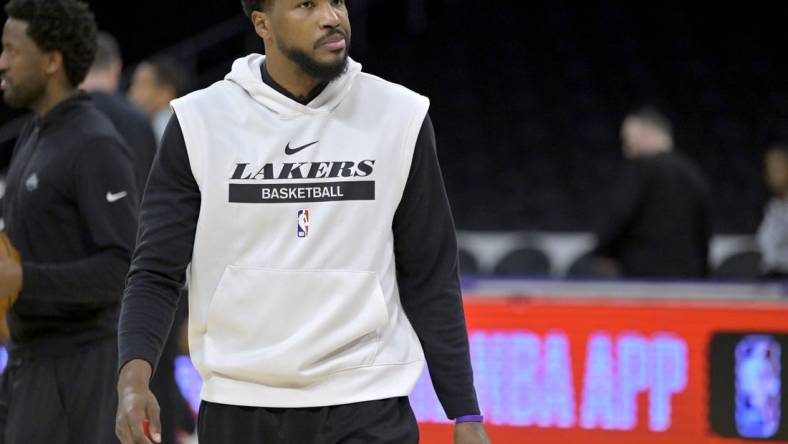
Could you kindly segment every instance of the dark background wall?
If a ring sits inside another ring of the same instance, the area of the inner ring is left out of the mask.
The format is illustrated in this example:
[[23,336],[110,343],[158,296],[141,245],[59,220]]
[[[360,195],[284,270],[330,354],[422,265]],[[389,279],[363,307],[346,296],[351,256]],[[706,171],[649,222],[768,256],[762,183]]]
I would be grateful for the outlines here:
[[156,52],[175,44],[184,39],[199,33],[229,17],[241,13],[240,1],[228,0],[138,0],[134,1],[92,0],[88,2],[95,13],[99,27],[110,32],[116,36],[121,44],[125,59],[132,64]]
[[[765,144],[779,133],[788,113],[788,68],[783,14],[765,3],[704,6],[691,2],[651,2],[645,3],[541,1],[527,2],[478,2],[455,0],[350,0],[354,31],[353,56],[364,64],[366,70],[430,96],[445,178],[460,229],[513,229],[586,230],[599,219],[621,163],[617,129],[625,111],[648,102],[660,106],[674,121],[677,143],[709,175],[715,191],[715,222],[718,232],[751,232],[757,227],[766,196],[761,177],[761,153]],[[199,73],[197,87],[218,79],[227,70],[232,59],[262,46],[241,18],[239,35],[196,54],[189,45],[172,46],[239,15],[239,1],[119,1],[90,1],[100,27],[118,36],[128,67],[161,49],[174,52]]]

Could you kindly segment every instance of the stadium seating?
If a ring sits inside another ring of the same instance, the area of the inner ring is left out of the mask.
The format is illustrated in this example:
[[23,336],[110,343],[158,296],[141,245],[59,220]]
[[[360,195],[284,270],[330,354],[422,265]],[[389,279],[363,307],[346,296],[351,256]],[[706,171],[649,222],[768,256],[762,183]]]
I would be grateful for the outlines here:
[[591,251],[580,256],[572,263],[567,271],[567,277],[572,278],[591,278],[602,277],[595,265],[595,257]]
[[739,280],[756,279],[762,274],[761,267],[761,253],[754,251],[744,251],[733,254],[722,261],[713,271],[713,277],[720,279],[732,279]]
[[474,256],[468,251],[464,249],[460,248],[459,251],[459,263],[460,273],[463,275],[474,275],[479,273],[479,267],[478,262]]
[[549,276],[551,272],[551,265],[548,257],[544,252],[539,249],[531,247],[523,247],[509,253],[495,266],[494,273],[499,276],[543,277]]

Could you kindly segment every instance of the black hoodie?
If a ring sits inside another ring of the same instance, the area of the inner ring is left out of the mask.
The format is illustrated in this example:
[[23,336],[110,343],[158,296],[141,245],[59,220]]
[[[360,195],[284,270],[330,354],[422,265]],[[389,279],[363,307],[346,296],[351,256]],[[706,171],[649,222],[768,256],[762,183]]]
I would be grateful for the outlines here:
[[33,119],[23,130],[17,142],[8,175],[4,206],[4,222],[9,238],[21,254],[23,265],[23,288],[18,300],[7,316],[14,350],[33,350],[36,354],[55,355],[71,353],[75,348],[99,339],[112,337],[116,332],[118,308],[135,239],[138,199],[132,155],[108,119],[96,109],[88,95],[80,93],[57,105],[41,119]]

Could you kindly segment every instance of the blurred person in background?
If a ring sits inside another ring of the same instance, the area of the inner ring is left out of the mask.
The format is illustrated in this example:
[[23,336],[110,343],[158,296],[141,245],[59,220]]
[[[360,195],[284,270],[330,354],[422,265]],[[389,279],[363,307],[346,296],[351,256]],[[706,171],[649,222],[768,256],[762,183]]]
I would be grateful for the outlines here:
[[118,313],[123,286],[135,240],[138,197],[131,153],[109,120],[97,110],[88,96],[77,89],[92,65],[96,49],[96,24],[87,4],[74,0],[12,0],[4,7],[9,18],[3,28],[0,74],[4,101],[12,107],[31,109],[33,117],[19,135],[8,174],[4,210],[7,237],[1,236],[10,253],[0,255],[0,300],[15,302],[6,315],[10,330],[9,361],[0,386],[0,442],[31,444],[105,444],[115,442],[113,409],[116,399]]
[[[81,88],[89,92],[97,108],[110,118],[118,131],[123,137],[135,156],[134,163],[139,193],[141,199],[153,159],[157,149],[157,140],[148,117],[140,110],[131,104],[126,97],[118,92],[123,66],[120,48],[116,39],[106,32],[98,32],[97,50],[94,62]],[[177,318],[162,355],[158,369],[151,382],[152,389],[162,404],[162,444],[172,444],[176,442],[176,426],[179,425],[186,433],[193,433],[195,426],[190,408],[178,388],[175,378],[175,360],[178,354],[178,342],[182,324],[185,318],[185,308],[179,308]]]
[[626,160],[621,177],[611,198],[609,212],[596,231],[598,242],[595,252],[606,269],[616,268],[624,277],[643,278],[701,278],[707,275],[709,245],[712,229],[710,187],[706,178],[690,159],[675,150],[671,123],[660,111],[652,107],[646,107],[626,115],[621,128],[622,149]]
[[165,56],[158,56],[140,63],[135,69],[128,92],[129,99],[147,114],[152,123],[156,139],[160,142],[168,122],[173,113],[169,103],[189,91],[189,79],[187,71],[175,59]]
[[97,50],[94,62],[80,88],[89,92],[97,108],[107,116],[132,150],[136,174],[138,189],[141,196],[157,147],[157,143],[148,117],[138,109],[130,104],[126,98],[118,91],[123,66],[120,49],[117,40],[111,35],[105,32],[99,32],[97,40]]
[[189,283],[189,338],[192,358],[203,379],[198,431],[200,444],[289,443],[338,443],[417,444],[419,428],[407,397],[428,363],[432,383],[448,417],[453,419],[456,444],[488,444],[474,386],[458,271],[456,233],[438,162],[428,98],[365,73],[349,56],[350,25],[345,1],[243,0],[243,8],[264,43],[266,55],[252,54],[236,60],[225,80],[173,102],[174,111],[150,175],[141,214],[139,242],[129,274],[120,323],[121,368],[119,377],[118,434],[124,444],[147,443],[140,423],[149,419],[152,441],[158,442],[158,404],[148,387],[185,278]]
[[757,243],[762,256],[762,267],[766,278],[783,279],[788,278],[788,141],[780,141],[771,145],[766,151],[764,158],[765,170],[765,180],[772,195],[767,207],[764,218],[757,232]]

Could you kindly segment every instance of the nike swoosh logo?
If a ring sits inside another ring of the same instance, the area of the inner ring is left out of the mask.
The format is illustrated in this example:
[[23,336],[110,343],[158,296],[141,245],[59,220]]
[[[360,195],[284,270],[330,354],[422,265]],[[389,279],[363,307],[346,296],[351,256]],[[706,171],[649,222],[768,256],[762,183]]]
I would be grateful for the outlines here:
[[122,199],[128,195],[129,194],[125,191],[121,191],[123,192],[115,193],[107,192],[106,196],[106,200],[110,203],[113,203]]
[[289,142],[285,148],[285,154],[290,155],[296,154],[297,153],[309,147],[318,143],[320,141],[317,141],[313,142],[299,147],[291,148],[290,149]]

